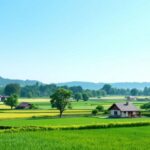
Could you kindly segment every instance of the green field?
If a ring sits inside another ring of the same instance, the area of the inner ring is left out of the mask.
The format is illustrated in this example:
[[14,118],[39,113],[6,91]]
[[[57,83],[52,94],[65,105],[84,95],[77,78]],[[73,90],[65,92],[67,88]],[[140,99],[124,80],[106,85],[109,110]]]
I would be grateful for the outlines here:
[[[80,102],[73,101],[71,102],[73,110],[74,109],[93,109],[98,105],[103,105],[105,109],[106,109],[112,105],[112,103],[120,102],[124,102],[126,101],[124,97],[120,96],[116,97],[115,96],[112,96],[108,97],[104,97],[100,99],[95,99],[93,98],[88,101],[78,101]],[[50,101],[51,100],[46,98],[44,99],[40,98],[36,99],[38,98],[34,99],[19,99],[19,103],[24,102],[29,102],[34,104],[39,108],[37,109],[44,110],[42,109],[48,110],[46,109],[51,109]],[[142,102],[137,101],[133,101],[134,104],[139,107],[144,103],[146,103],[146,101]],[[9,109],[9,107],[5,105],[4,106],[2,102],[0,102],[0,109]]]
[[0,122],[0,126],[64,126],[81,125],[86,125],[95,124],[112,123],[129,122],[136,122],[145,121],[150,122],[150,118],[144,118],[122,119],[114,119],[93,117],[72,117],[68,118],[53,118],[55,119],[47,118],[39,118],[35,119],[31,118],[27,119],[20,119],[2,120]]
[[150,127],[133,127],[131,128],[121,128],[105,129],[79,130],[57,131],[41,131],[31,132],[9,133],[4,133],[0,134],[0,148],[3,150],[12,150],[12,148],[18,150],[72,150],[146,150],[150,149],[149,141],[150,137]]
[[[51,108],[50,101],[49,99],[19,99],[19,103],[24,102],[29,102],[36,105],[39,108],[35,110],[10,110],[10,107],[9,107],[5,105],[1,102],[0,105],[0,120],[2,119],[6,119],[23,118],[48,117],[52,117],[57,116],[59,115],[59,111],[56,110]],[[91,115],[91,111],[97,107],[95,106],[102,105],[106,111],[113,103],[118,102],[125,102],[125,101],[124,97],[120,97],[120,96],[118,97],[107,97],[100,99],[91,99],[88,101],[81,101],[77,102],[75,101],[71,101],[72,109],[66,109],[66,111],[64,113],[65,116],[72,116],[87,115]],[[142,102],[134,101],[133,103],[138,107],[140,107],[143,103],[147,103],[146,102]]]
[[[94,127],[88,129],[80,130],[82,129],[72,130],[73,129],[62,130],[58,127],[70,127],[94,125],[122,123],[133,123],[146,122],[150,123],[150,118],[146,117],[139,118],[119,119],[110,119],[107,114],[100,113],[95,117],[91,115],[91,111],[96,108],[97,105],[102,105],[106,111],[113,103],[120,102],[125,102],[125,98],[120,96],[118,97],[107,97],[100,99],[91,99],[88,101],[81,101],[77,102],[75,101],[71,101],[72,109],[66,109],[63,115],[63,118],[59,118],[59,111],[51,108],[50,104],[49,99],[19,99],[19,103],[24,102],[29,102],[34,104],[39,108],[34,110],[10,110],[10,108],[6,106],[2,103],[0,103],[0,126],[10,126],[14,128],[31,127],[56,127],[56,130],[52,131],[37,130],[33,131],[25,130],[18,132],[11,130],[5,133],[1,132],[0,135],[0,149],[8,150],[12,150],[12,148],[18,150],[58,150],[56,149],[63,150],[121,150],[146,150],[150,149],[149,143],[150,133],[150,126],[134,127],[119,127],[115,127],[99,129],[94,129]],[[147,102],[142,102],[134,101],[133,103],[138,107]],[[5,131],[2,128],[1,131]]]

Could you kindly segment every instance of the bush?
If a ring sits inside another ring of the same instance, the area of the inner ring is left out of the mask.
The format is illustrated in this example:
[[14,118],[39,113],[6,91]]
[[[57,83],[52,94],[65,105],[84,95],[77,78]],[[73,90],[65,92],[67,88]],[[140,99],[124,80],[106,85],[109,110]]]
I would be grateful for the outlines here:
[[104,114],[108,114],[110,112],[108,110],[104,110]]
[[146,103],[141,106],[141,109],[146,109],[146,110],[150,109],[150,102],[148,103]]
[[98,105],[96,108],[99,112],[104,111],[104,107],[102,105]]
[[34,104],[31,104],[30,110],[31,109],[38,109],[38,106]]
[[99,110],[95,109],[93,111],[92,109],[92,114],[95,115],[97,115],[98,111]]

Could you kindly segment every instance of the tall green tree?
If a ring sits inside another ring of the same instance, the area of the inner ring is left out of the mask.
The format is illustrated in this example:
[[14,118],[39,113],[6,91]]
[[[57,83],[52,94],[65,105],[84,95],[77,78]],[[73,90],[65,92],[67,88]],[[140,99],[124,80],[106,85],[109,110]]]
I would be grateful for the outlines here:
[[12,110],[14,106],[15,107],[16,107],[18,103],[18,96],[15,94],[12,95],[5,100],[4,103],[6,105],[10,106]]
[[82,96],[84,101],[88,101],[89,97],[87,93],[83,93]]
[[61,118],[64,111],[66,107],[69,103],[69,98],[70,98],[72,94],[70,90],[62,89],[63,88],[56,90],[56,92],[50,96],[51,100],[50,99],[51,105],[51,106],[58,109],[60,113],[60,118]]
[[80,93],[76,93],[74,96],[74,98],[77,102],[82,99],[83,99],[82,94]]
[[18,95],[19,97],[20,93],[20,89],[21,89],[19,84],[10,84],[6,85],[6,86],[4,90],[4,94],[8,96],[10,96],[14,94]]
[[139,92],[138,89],[134,88],[133,88],[130,93],[132,96],[137,96]]
[[72,92],[74,94],[78,93],[82,93],[83,91],[82,87],[80,86],[74,86],[69,88]]
[[105,84],[102,88],[102,90],[106,91],[106,92],[108,95],[111,94],[112,88],[113,87],[109,84]]

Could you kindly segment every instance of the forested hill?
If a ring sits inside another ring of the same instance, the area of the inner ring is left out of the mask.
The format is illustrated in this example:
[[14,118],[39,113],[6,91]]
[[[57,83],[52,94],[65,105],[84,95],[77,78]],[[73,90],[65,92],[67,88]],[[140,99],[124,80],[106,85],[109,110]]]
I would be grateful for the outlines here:
[[[104,84],[108,84],[106,83],[102,83],[86,82],[79,81],[75,81],[73,82],[58,83],[55,85],[60,86],[66,86],[70,87],[75,86],[80,86],[84,89],[97,90],[103,87]],[[120,82],[116,83],[108,83],[110,84],[115,88],[120,88],[118,89],[122,88],[125,89],[129,88],[130,89],[135,88],[140,89],[144,89],[144,87],[150,87],[150,82]],[[21,85],[19,86],[34,85],[38,82],[38,83],[42,84],[44,83],[34,80],[26,80],[12,79],[8,79],[1,77],[0,78],[0,87],[3,87],[7,85],[8,84],[13,83],[17,83]]]
[[[84,89],[98,90],[98,89],[102,88],[104,84],[107,84],[105,83],[101,83],[85,82],[80,82],[74,81],[76,82],[69,82],[56,84],[59,86],[65,86],[65,85],[69,87],[74,86],[80,86]],[[144,87],[150,87],[150,82],[120,82],[116,83],[108,83],[112,85],[112,87],[117,88],[121,88],[125,89],[129,88],[130,89],[135,88],[140,89],[144,89]]]
[[[33,80],[24,80],[12,79],[8,79],[1,77],[0,78],[0,87],[3,87],[7,85],[7,84],[14,83],[20,84],[20,86],[33,85],[37,83],[39,81]],[[39,83],[41,83],[40,81]]]

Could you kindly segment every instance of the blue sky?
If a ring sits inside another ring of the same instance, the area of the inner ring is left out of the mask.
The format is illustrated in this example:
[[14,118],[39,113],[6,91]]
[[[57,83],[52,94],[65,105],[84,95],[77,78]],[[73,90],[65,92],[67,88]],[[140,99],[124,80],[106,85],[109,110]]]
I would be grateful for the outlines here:
[[28,79],[34,79],[49,83],[55,82],[76,81],[109,82],[130,81],[128,82],[140,81],[138,82],[150,81],[150,18],[150,1],[148,0],[68,0],[0,0],[0,70],[0,76],[9,78]]

